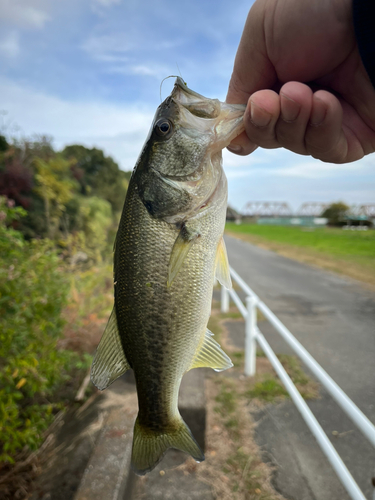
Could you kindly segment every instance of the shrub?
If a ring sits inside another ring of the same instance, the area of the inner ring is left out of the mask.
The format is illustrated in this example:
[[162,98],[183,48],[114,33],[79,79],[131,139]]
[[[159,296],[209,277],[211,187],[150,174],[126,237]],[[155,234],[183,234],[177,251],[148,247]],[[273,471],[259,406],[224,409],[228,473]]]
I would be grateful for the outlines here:
[[0,372],[0,462],[7,461],[12,462],[15,454],[26,446],[30,449],[37,449],[42,439],[43,432],[48,426],[57,407],[53,402],[53,395],[59,385],[68,378],[70,370],[79,363],[78,355],[71,352],[57,349],[57,342],[63,329],[62,308],[66,305],[68,290],[68,282],[61,268],[61,262],[50,241],[42,240],[25,241],[21,233],[10,227],[14,220],[24,215],[23,209],[8,207],[5,199],[0,197]]

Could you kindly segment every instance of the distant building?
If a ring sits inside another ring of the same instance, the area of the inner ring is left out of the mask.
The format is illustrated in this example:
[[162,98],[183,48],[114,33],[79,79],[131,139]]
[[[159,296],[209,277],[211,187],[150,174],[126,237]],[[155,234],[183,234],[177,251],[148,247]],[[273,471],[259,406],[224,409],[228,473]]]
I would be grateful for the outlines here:
[[[287,202],[253,201],[249,201],[244,207],[242,211],[242,222],[247,223],[263,225],[295,226],[316,227],[321,227],[327,225],[328,219],[321,216],[330,205],[322,202],[306,202],[302,204],[296,213],[294,213]],[[360,226],[375,227],[375,203],[367,203],[360,205],[352,205],[341,224],[348,227]],[[241,222],[241,215],[230,207],[228,207],[227,220]]]

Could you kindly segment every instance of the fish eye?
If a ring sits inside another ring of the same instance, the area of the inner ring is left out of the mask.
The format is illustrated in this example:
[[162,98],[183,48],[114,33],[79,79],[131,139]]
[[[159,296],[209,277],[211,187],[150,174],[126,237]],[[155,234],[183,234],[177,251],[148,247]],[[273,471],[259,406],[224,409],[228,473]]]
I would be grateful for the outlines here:
[[160,119],[155,125],[155,131],[158,136],[163,137],[169,137],[173,129],[172,123],[169,120],[165,119]]

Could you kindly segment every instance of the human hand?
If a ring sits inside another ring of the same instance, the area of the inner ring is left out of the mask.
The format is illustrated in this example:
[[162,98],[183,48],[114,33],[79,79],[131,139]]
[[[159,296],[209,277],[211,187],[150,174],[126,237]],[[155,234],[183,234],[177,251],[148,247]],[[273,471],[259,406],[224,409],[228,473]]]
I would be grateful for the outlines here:
[[375,91],[362,63],[354,33],[351,0],[311,0],[307,2],[299,0],[256,0],[249,13],[236,57],[227,97],[229,103],[247,103],[244,119],[246,131],[232,141],[228,149],[240,155],[247,155],[258,147],[269,148],[283,147],[301,155],[310,155],[325,162],[344,163],[357,160],[375,151]]

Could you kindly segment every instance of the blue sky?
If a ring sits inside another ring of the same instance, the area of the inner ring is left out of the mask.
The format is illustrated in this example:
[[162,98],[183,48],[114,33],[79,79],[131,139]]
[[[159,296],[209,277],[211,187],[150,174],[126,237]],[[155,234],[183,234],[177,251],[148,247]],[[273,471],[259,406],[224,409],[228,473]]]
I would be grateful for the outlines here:
[[[173,2],[120,0],[0,0],[0,105],[2,125],[9,136],[44,134],[53,136],[56,149],[74,143],[99,147],[114,158],[124,170],[132,169],[146,137],[154,112],[160,101],[160,82],[165,77],[180,72],[191,88],[204,95],[224,100],[238,44],[251,1],[194,0]],[[343,165],[325,164],[311,158],[299,156],[284,150],[258,150],[248,157],[238,157],[224,150],[224,164],[229,182],[229,202],[239,210],[249,201],[288,201],[294,209],[307,200],[327,202],[341,200],[351,203],[375,202],[375,155],[351,164]],[[170,91],[174,81],[168,79],[162,86],[163,99]]]

